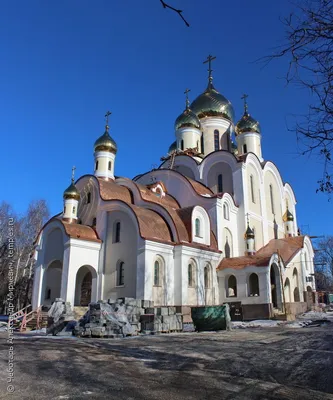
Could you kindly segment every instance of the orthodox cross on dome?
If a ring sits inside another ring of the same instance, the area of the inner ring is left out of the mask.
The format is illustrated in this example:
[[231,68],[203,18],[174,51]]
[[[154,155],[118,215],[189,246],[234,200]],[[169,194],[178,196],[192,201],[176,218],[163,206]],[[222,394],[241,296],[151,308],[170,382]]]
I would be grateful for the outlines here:
[[106,126],[108,127],[109,117],[112,113],[109,111],[107,111],[105,115],[106,122]]
[[249,227],[249,213],[246,213],[247,224]]
[[216,56],[208,55],[207,60],[206,60],[202,63],[208,63],[208,73],[209,71],[208,79],[210,84],[211,84],[213,79],[212,74],[211,62],[216,59]]
[[250,97],[246,94],[243,94],[241,98],[242,99],[244,100],[244,114],[247,114],[248,113],[248,109],[247,98]]
[[73,184],[74,182],[74,180],[76,179],[74,179],[76,167],[74,165],[72,168],[72,175],[71,180]]
[[190,103],[188,96],[188,94],[191,90],[187,88],[184,92],[184,93],[186,97],[186,109],[189,109]]

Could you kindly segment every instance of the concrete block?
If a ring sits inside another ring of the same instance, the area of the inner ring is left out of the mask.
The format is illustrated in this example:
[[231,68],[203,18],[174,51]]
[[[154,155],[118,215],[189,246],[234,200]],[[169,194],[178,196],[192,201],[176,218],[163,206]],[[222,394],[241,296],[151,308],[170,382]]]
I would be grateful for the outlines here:
[[169,328],[169,330],[176,330],[177,328],[176,320],[176,316],[174,315],[170,315],[172,316],[163,316],[163,320],[162,318],[163,323],[167,324]]
[[125,297],[121,297],[123,298],[119,298],[116,300],[121,300],[123,304],[128,305],[137,306],[137,300],[133,298]]
[[192,325],[193,321],[190,315],[183,315],[183,319],[182,317],[183,323],[191,323]]
[[162,330],[162,324],[163,323],[159,322],[154,321],[153,327],[155,328],[153,330],[156,332],[161,332]]
[[144,315],[145,314],[145,310],[146,309],[142,308],[137,307],[137,309],[136,313],[139,315]]
[[165,316],[169,315],[168,308],[169,307],[157,307],[157,315],[164,315],[162,316],[167,315]]
[[181,313],[183,315],[191,315],[191,307],[187,306],[176,306],[176,313]]
[[168,323],[163,322],[162,325],[162,330],[160,331],[165,332],[169,332],[170,330],[170,328]]
[[141,303],[141,307],[144,308],[149,308],[150,306],[150,301],[148,300],[142,300]]
[[148,307],[150,308],[145,308],[145,314],[153,314],[155,315],[157,311],[157,309],[152,307]]
[[174,315],[176,312],[176,307],[170,306],[168,308],[168,315]]

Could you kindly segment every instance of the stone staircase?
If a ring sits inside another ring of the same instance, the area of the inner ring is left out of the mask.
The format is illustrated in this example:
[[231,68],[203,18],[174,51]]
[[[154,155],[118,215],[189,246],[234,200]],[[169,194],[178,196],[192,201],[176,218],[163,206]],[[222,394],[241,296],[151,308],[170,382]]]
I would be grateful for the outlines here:
[[[45,311],[40,311],[38,317],[38,313],[35,309],[29,317],[26,322],[26,329],[33,330],[45,328],[47,328],[48,318],[48,313]],[[39,321],[39,325],[38,327],[38,323]]]

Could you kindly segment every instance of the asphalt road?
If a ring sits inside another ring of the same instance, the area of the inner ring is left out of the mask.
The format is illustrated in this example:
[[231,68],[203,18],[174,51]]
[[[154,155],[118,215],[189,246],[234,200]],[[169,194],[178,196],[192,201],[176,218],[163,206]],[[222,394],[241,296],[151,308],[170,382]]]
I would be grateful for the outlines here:
[[91,339],[15,337],[14,344],[15,357],[14,364],[14,393],[7,392],[8,346],[5,333],[0,335],[0,399],[59,399],[176,400],[270,399],[315,400],[333,399],[333,329],[332,325],[295,329],[281,328],[234,330],[230,332],[212,333],[172,334],[122,339]]

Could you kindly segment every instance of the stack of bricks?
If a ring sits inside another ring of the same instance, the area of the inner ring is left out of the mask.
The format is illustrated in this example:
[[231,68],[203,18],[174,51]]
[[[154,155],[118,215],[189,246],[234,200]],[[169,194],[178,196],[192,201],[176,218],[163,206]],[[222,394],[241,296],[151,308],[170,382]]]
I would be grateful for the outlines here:
[[155,307],[152,301],[129,298],[119,298],[115,300],[101,301],[89,304],[89,311],[79,324],[75,329],[75,334],[79,336],[94,337],[120,337],[142,333],[159,333],[182,332],[184,326],[191,321],[191,307],[183,307],[167,306]]
[[145,315],[141,315],[141,320],[142,332],[158,333],[181,332],[183,329],[183,321],[181,313],[177,313],[176,307],[172,306],[163,306],[165,307],[145,308]]

